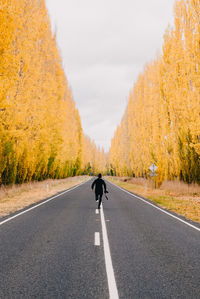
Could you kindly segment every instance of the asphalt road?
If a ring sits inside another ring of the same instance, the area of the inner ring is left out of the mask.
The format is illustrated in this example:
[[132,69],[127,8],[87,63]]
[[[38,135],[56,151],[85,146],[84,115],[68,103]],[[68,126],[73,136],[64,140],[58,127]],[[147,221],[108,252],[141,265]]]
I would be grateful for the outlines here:
[[[168,215],[145,202],[131,195],[108,183],[109,201],[104,199],[102,213],[97,215],[95,210],[97,205],[94,199],[94,195],[90,189],[91,181],[82,185],[47,202],[7,222],[1,223],[9,218],[0,219],[0,298],[9,298],[13,299],[24,298],[68,298],[83,299],[108,298],[113,286],[108,280],[112,275],[110,271],[114,269],[115,282],[119,298],[180,298],[193,299],[200,298],[200,231]],[[103,237],[102,231],[103,211],[105,218],[105,223],[111,256],[113,265],[109,264],[109,258],[105,247],[106,241]],[[100,246],[94,244],[95,232],[100,234]],[[198,224],[192,224],[198,228]]]

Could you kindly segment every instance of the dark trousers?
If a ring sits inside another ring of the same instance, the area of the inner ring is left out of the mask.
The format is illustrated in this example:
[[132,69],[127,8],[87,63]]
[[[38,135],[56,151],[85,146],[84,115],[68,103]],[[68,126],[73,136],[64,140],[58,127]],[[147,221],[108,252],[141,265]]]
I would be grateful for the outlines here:
[[98,210],[100,208],[102,200],[102,195],[104,194],[95,193],[96,199],[97,202],[98,200]]

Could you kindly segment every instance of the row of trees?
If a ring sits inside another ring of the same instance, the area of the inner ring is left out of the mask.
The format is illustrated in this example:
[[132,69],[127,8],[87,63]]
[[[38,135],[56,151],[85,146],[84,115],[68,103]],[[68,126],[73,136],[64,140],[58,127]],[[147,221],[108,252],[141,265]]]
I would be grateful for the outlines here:
[[42,180],[46,178],[61,178],[88,172],[90,167],[97,172],[104,167],[105,156],[103,151],[97,148],[89,138],[84,136],[78,111],[75,106],[74,100],[63,70],[59,53],[56,44],[55,36],[52,35],[50,23],[44,0],[1,0],[0,7],[0,184],[20,183],[32,180]]
[[200,0],[176,0],[175,5],[174,28],[168,28],[165,34],[162,55],[156,58],[153,62],[146,65],[142,74],[140,74],[129,97],[128,105],[120,125],[117,129],[111,143],[110,154],[111,169],[114,174],[123,175],[148,176],[150,163],[155,163],[158,167],[156,181],[161,182],[166,179],[172,180],[178,178],[189,183],[194,182],[200,183]]

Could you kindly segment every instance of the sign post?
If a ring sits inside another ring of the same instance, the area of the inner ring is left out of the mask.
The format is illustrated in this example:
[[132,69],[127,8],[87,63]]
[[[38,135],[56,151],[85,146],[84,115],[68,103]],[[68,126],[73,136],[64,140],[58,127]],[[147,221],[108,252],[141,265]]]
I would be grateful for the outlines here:
[[154,179],[153,180],[152,183],[153,181],[153,186],[155,189],[155,178],[157,174],[156,175],[156,171],[158,167],[153,163],[154,164],[151,164],[149,168],[150,172],[150,176]]

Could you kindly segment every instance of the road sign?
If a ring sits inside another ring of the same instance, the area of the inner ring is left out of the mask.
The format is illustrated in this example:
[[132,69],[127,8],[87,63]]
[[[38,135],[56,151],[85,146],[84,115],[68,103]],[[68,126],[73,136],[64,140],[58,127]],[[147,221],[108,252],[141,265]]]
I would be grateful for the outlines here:
[[151,172],[150,175],[152,177],[154,177],[158,175],[154,172]]
[[153,163],[149,168],[153,173],[157,170],[158,167]]

